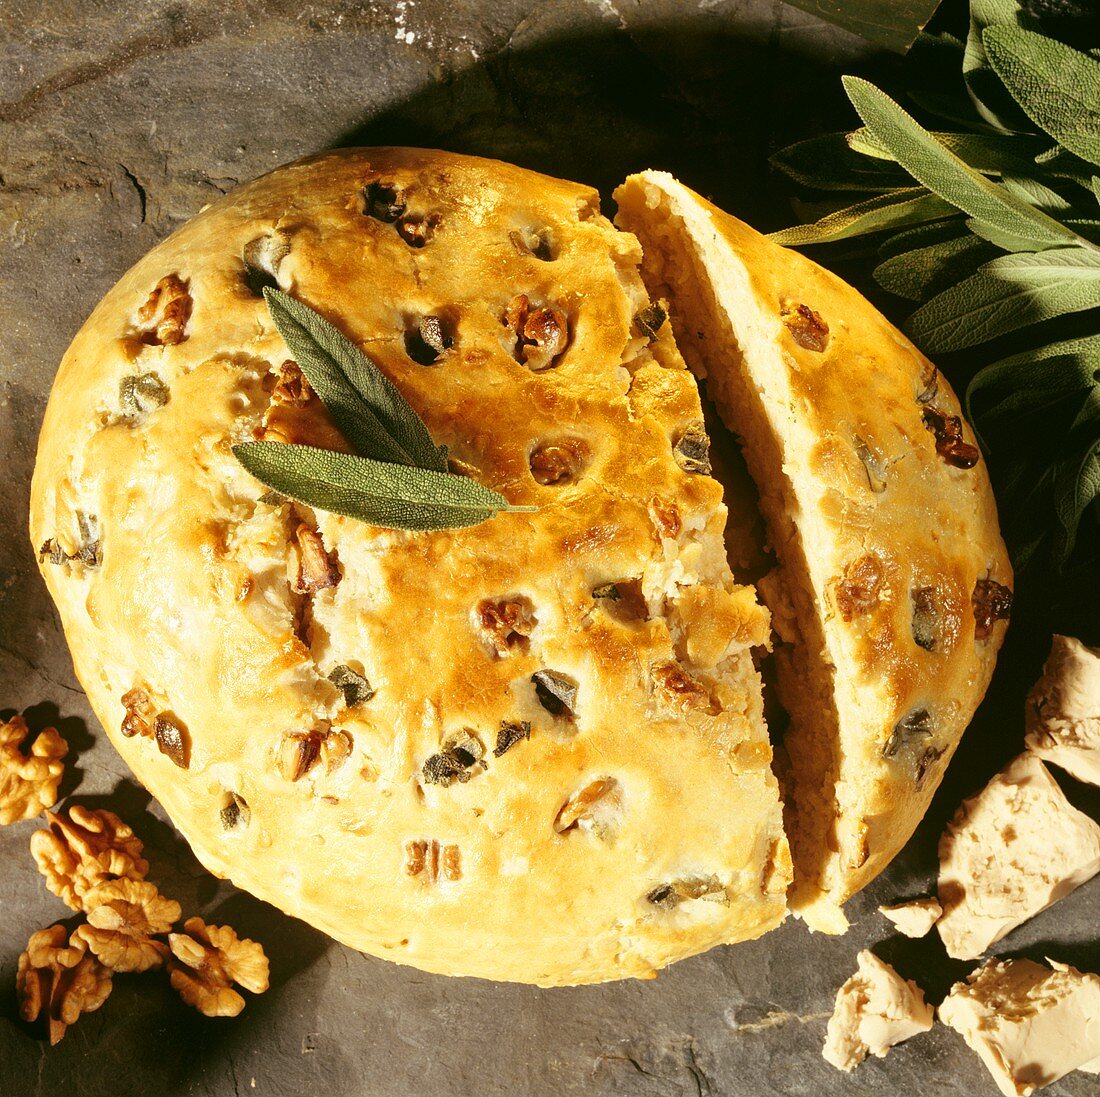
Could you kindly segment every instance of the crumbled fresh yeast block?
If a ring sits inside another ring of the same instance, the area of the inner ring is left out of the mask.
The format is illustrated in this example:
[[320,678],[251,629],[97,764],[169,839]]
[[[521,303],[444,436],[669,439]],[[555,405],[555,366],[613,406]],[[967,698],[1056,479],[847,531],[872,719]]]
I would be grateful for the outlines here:
[[1076,1069],[1100,1073],[1100,977],[1051,960],[1051,969],[1029,960],[1000,960],[993,958],[971,974],[966,981],[955,985],[937,1012],[940,1020],[956,1030],[982,1059],[1005,1097],[1025,1097]]
[[918,938],[926,936],[942,914],[942,906],[936,898],[923,898],[904,903],[879,907],[879,912],[892,922],[901,933],[909,937]]
[[933,1011],[926,1003],[922,992],[915,983],[901,978],[895,970],[865,949],[858,956],[858,971],[838,991],[833,1015],[829,1022],[823,1056],[831,1065],[849,1072],[870,1054],[880,1058],[885,1056],[890,1047],[932,1027]]
[[1029,695],[1026,708],[1027,746],[1042,758],[1056,764],[1080,780],[1100,786],[1100,649],[1090,648],[1073,638],[1055,635],[1042,675]]
[[957,959],[974,959],[1016,927],[1059,900],[1100,871],[1100,826],[1070,804],[1041,761],[1029,752],[1016,758],[975,796],[963,802],[940,839],[938,895],[944,912],[937,925],[948,953]]

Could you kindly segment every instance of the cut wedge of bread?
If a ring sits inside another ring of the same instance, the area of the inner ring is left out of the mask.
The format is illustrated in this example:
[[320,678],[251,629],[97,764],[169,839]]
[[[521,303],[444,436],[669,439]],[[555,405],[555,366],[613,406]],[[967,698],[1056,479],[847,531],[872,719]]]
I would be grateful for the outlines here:
[[634,174],[616,191],[618,225],[639,237],[645,255],[642,270],[651,298],[667,300],[679,346],[730,430],[741,437],[779,566],[760,583],[780,641],[776,653],[778,693],[792,720],[777,757],[796,872],[791,904],[812,928],[839,933],[847,924],[840,905],[887,864],[915,830],[989,681],[1011,600],[1011,577],[987,474],[955,395],[930,363],[855,290],[798,253],[780,247],[714,206],[664,172]]

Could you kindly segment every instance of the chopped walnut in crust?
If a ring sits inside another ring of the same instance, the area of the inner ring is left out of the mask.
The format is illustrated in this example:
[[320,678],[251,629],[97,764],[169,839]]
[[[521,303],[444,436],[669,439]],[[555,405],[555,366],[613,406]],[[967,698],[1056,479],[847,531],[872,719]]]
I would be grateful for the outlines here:
[[271,403],[282,407],[303,408],[307,406],[313,401],[314,393],[298,363],[292,360],[286,360],[268,375],[272,380],[270,395]]
[[179,903],[161,896],[156,886],[145,880],[118,879],[106,882],[90,890],[83,898],[88,924],[79,926],[74,933],[102,963],[117,972],[142,972],[161,966],[167,958],[168,950],[164,943],[153,939],[154,935],[167,933],[182,914]]
[[652,693],[664,708],[683,715],[696,712],[713,715],[719,711],[717,704],[704,684],[692,676],[676,661],[671,660],[653,665],[650,672]]
[[0,826],[33,818],[55,803],[64,768],[62,760],[68,752],[68,745],[55,728],[47,728],[39,733],[25,754],[20,748],[31,732],[22,716],[13,716],[8,722],[0,722]]
[[86,954],[84,943],[74,936],[70,941],[65,926],[58,924],[32,934],[26,950],[19,957],[16,979],[16,988],[20,1015],[27,1024],[44,1019],[51,1045],[56,1045],[63,1037],[68,1026],[76,1022],[81,1014],[96,1011],[105,1001],[112,990],[112,973],[94,957]]
[[114,878],[143,880],[148,870],[148,863],[142,856],[142,842],[118,816],[107,810],[93,810],[74,805],[65,813],[46,813],[47,828],[36,831],[31,838],[31,852],[50,890],[74,910],[83,910],[84,897],[95,887]]
[[885,574],[881,560],[874,554],[867,554],[848,563],[843,572],[834,582],[833,595],[840,616],[846,623],[869,612],[878,606],[882,592]]
[[146,301],[137,311],[137,322],[144,342],[151,345],[174,345],[186,340],[185,330],[192,311],[192,300],[186,283],[176,274],[172,273],[161,278]]
[[451,844],[444,845],[434,840],[415,840],[406,843],[404,871],[410,877],[424,877],[429,884],[433,884],[441,877],[446,880],[454,882],[461,878],[461,854],[458,846]]
[[927,429],[934,434],[936,452],[951,466],[962,469],[972,469],[979,461],[980,453],[977,447],[964,441],[961,417],[945,414],[933,406],[926,406],[922,413],[922,419]]
[[604,835],[619,807],[620,793],[619,783],[613,778],[603,777],[592,781],[573,794],[561,806],[554,821],[554,829],[557,834],[565,834],[577,829],[590,830],[600,838]]
[[185,921],[183,933],[169,933],[169,946],[173,957],[168,963],[171,984],[186,1002],[207,1016],[237,1016],[244,1008],[245,1000],[233,987],[234,983],[253,993],[263,993],[269,987],[269,963],[261,945],[253,940],[239,938],[231,927],[208,925],[196,916]]
[[475,620],[482,639],[498,658],[509,656],[514,648],[524,652],[529,644],[529,639],[537,623],[530,600],[517,596],[496,601],[487,599],[479,603],[475,611]]
[[975,621],[975,639],[979,641],[987,640],[992,634],[997,621],[1009,619],[1013,602],[1013,593],[1008,587],[989,579],[978,579],[972,594],[972,605]]
[[512,354],[517,360],[536,372],[551,368],[565,348],[568,341],[568,320],[560,310],[547,306],[532,309],[529,297],[525,294],[519,294],[513,298],[505,311],[502,322],[515,338]]
[[296,576],[292,585],[295,593],[312,595],[322,590],[336,586],[341,578],[337,564],[326,551],[320,535],[302,522],[295,531],[295,542],[297,562]]
[[829,326],[816,311],[802,303],[789,301],[783,303],[781,313],[782,321],[797,344],[805,349],[819,353],[826,349],[829,337]]

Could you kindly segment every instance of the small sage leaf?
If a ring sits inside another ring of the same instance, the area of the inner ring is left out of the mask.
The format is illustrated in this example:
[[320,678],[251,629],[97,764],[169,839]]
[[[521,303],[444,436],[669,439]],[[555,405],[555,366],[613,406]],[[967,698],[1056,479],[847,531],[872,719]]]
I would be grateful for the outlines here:
[[[1035,157],[1047,146],[1043,138],[1021,134],[984,134],[931,131],[929,136],[976,171],[989,175],[1018,174],[1033,170]],[[853,151],[885,161],[895,162],[889,146],[866,126],[849,134],[847,139]]]
[[849,142],[847,134],[832,133],[801,141],[770,156],[771,165],[800,184],[822,190],[879,193],[911,186],[911,178],[896,165],[880,159],[869,159],[854,149]]
[[269,442],[236,444],[232,452],[248,471],[267,486],[299,502],[385,528],[419,531],[460,528],[478,524],[502,511],[533,510],[529,507],[512,507],[502,495],[467,477],[304,446]]
[[828,214],[812,224],[796,226],[770,234],[770,239],[781,245],[794,246],[829,242],[949,217],[957,213],[952,206],[922,187],[910,187],[887,193]]
[[885,289],[892,293],[917,301],[926,299],[974,273],[981,265],[998,255],[997,248],[971,235],[965,235],[953,239],[893,256],[877,266],[873,272],[873,278]]

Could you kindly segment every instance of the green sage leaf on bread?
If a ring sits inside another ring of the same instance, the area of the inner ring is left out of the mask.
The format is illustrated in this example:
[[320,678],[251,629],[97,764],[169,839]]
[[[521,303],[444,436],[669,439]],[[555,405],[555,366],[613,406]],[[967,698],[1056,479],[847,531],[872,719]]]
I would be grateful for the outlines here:
[[529,510],[533,507],[513,508],[502,495],[467,477],[305,446],[272,442],[256,442],[234,445],[233,454],[250,473],[267,486],[310,506],[387,528],[421,531],[459,528],[479,524],[502,511]]

